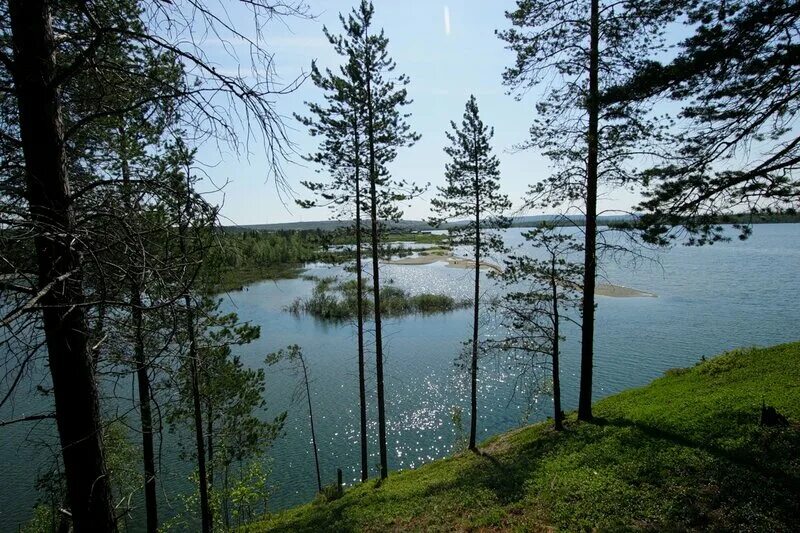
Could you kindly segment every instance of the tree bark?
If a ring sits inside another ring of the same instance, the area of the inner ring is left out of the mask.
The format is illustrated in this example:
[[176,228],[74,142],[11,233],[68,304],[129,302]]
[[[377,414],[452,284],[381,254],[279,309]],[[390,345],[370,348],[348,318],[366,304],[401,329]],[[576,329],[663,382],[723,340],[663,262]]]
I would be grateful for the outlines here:
[[151,392],[148,368],[144,347],[142,302],[138,284],[133,282],[131,295],[132,315],[134,325],[135,359],[137,374],[142,440],[144,477],[145,502],[147,529],[148,533],[156,533],[158,529],[158,520],[156,486],[156,480],[151,403]]
[[10,0],[9,8],[14,54],[13,73],[19,113],[19,125],[25,163],[26,194],[33,227],[36,232],[34,243],[39,288],[50,287],[40,301],[54,396],[56,419],[62,452],[68,499],[76,532],[116,531],[110,483],[104,461],[99,399],[92,358],[88,344],[88,328],[83,306],[84,300],[81,275],[81,257],[75,246],[75,222],[71,207],[59,94],[54,82],[56,75],[56,54],[49,1],[41,0]]
[[195,322],[193,304],[189,295],[185,295],[184,300],[186,307],[186,325],[189,344],[188,352],[195,431],[197,453],[201,515],[201,525],[203,533],[209,533],[212,529],[212,515],[209,503],[208,485],[204,433],[199,385],[199,369],[198,352],[196,346]]
[[580,388],[578,412],[578,419],[585,421],[592,421],[592,391],[594,323],[595,308],[596,257],[597,207],[598,152],[599,92],[598,87],[599,65],[599,0],[591,0],[590,27],[590,51],[588,108],[589,122],[587,136],[588,150],[587,173],[585,239],[584,278],[582,313],[582,332]]
[[554,415],[554,426],[555,430],[559,431],[563,430],[563,420],[561,404],[559,352],[560,344],[560,318],[559,313],[558,280],[556,276],[556,258],[554,254],[551,259],[551,278],[553,330],[552,347],[552,364]]
[[[379,255],[379,237],[376,182],[377,178],[374,126],[375,119],[371,89],[371,68],[369,56],[371,52],[367,47],[366,74],[366,84],[368,121],[367,125],[370,173],[370,196],[371,234],[373,277],[373,292],[375,324],[376,363],[379,439],[380,467],[380,478],[385,479],[388,475],[388,458],[386,434],[383,357],[381,312],[380,301]],[[365,28],[365,38],[368,42],[369,37]]]
[[302,367],[306,392],[310,423],[316,471],[316,475],[318,487],[318,492],[322,493],[322,487],[318,454],[318,450],[314,422],[312,405],[311,401],[309,380],[305,361],[301,355],[300,360]]
[[[187,292],[184,296],[185,312],[185,324],[188,341],[188,354],[195,433],[198,468],[200,502],[201,510],[201,525],[203,533],[208,533],[213,529],[212,514],[209,502],[208,481],[206,465],[206,456],[200,392],[199,367],[199,353],[197,349],[194,306],[191,295]],[[181,254],[186,258],[188,251],[186,242],[189,222],[191,185],[188,169],[186,175],[186,191],[185,220],[179,220],[179,242]]]
[[214,478],[214,462],[213,427],[213,406],[211,401],[207,402],[206,417],[206,427],[207,453],[208,462],[207,469],[208,486],[213,490]]
[[354,148],[356,155],[355,178],[355,191],[356,212],[355,221],[356,243],[357,309],[357,330],[359,385],[360,427],[361,477],[362,482],[367,480],[369,471],[368,458],[368,445],[366,399],[365,374],[364,339],[363,292],[362,249],[361,208],[360,162],[360,146],[357,119],[354,123]]
[[[141,275],[144,271],[145,265],[134,265],[129,272],[130,282],[130,296],[131,314],[134,337],[134,361],[136,368],[142,441],[146,523],[148,533],[156,533],[158,529],[158,522],[155,467],[151,402],[151,389],[148,371],[148,364],[144,342],[144,321],[142,303],[142,288]],[[130,186],[130,168],[127,152],[127,143],[125,127],[120,127],[120,151],[122,176],[127,210],[132,214],[138,206]]]
[[[480,233],[480,188],[478,162],[476,155],[475,167],[475,262],[474,285],[473,325],[472,340],[472,348],[470,372],[471,388],[471,409],[470,426],[469,449],[476,450],[477,426],[477,373],[478,351],[479,305],[480,267],[480,248],[481,244]],[[476,145],[476,153],[477,155],[477,143]]]

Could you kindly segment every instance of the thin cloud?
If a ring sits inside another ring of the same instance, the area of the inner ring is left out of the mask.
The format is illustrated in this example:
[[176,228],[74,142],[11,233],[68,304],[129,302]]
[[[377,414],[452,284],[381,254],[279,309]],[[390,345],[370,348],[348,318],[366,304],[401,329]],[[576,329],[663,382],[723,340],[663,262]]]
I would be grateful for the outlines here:
[[444,28],[445,34],[446,36],[450,36],[451,32],[450,13],[449,8],[446,4],[444,7]]

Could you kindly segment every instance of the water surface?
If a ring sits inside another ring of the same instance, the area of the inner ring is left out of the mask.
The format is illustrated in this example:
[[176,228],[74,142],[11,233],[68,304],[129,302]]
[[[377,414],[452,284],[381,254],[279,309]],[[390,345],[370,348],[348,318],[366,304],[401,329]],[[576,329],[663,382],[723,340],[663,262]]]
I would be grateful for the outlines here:
[[[658,298],[620,298],[598,297],[594,396],[600,398],[627,388],[643,385],[670,368],[691,365],[701,358],[737,347],[774,344],[800,339],[797,303],[800,299],[800,224],[755,225],[753,236],[746,242],[735,241],[702,248],[676,247],[657,255],[658,263],[642,262],[633,268],[626,263],[604,262],[602,281],[654,292]],[[452,417],[461,408],[464,429],[468,429],[468,387],[456,360],[471,331],[471,309],[446,314],[386,319],[384,331],[388,434],[391,469],[409,469],[451,453],[464,435]],[[288,303],[311,292],[314,281],[296,279],[260,282],[224,298],[223,307],[262,327],[262,338],[236,350],[248,367],[263,367],[266,354],[292,343],[302,345],[312,376],[312,394],[324,482],[334,481],[336,468],[342,468],[349,483],[357,479],[359,473],[357,356],[354,324],[328,324],[307,316],[295,316],[283,310]],[[270,504],[275,510],[313,499],[316,487],[305,403],[292,400],[297,382],[286,368],[269,368],[266,397],[269,417],[288,410],[286,433],[270,450],[274,495]],[[47,443],[53,432],[41,424],[32,429],[16,426],[0,429],[0,454],[3,470],[0,492],[0,530],[11,530],[28,517],[36,498],[33,483],[51,449],[31,442]],[[544,395],[534,399],[531,410],[527,398],[513,394],[515,379],[498,361],[485,360],[480,367],[479,424],[480,439],[550,415],[552,401]],[[459,298],[471,296],[472,271],[436,265],[383,265],[382,278],[412,292],[446,293]],[[576,407],[579,360],[578,332],[568,329],[562,364],[563,403],[567,411]],[[166,437],[161,456],[164,497],[186,489],[187,466],[178,460],[173,437]],[[374,356],[368,353],[371,474],[377,473],[377,432],[375,411]],[[13,409],[16,416],[45,407],[21,394]],[[309,274],[346,276],[338,267],[310,266]],[[521,228],[506,231],[507,244],[522,244]],[[492,335],[495,325],[487,317],[482,324],[482,334]],[[164,516],[175,511],[164,503]],[[487,295],[492,293],[492,282],[486,282]],[[119,387],[133,390],[129,380]]]

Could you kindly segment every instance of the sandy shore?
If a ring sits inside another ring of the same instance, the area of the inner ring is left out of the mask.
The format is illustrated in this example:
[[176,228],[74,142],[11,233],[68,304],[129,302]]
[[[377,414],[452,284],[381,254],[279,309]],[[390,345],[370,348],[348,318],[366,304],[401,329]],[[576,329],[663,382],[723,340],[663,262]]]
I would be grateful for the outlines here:
[[[412,257],[408,257],[387,261],[388,264],[407,265],[423,265],[432,264],[438,262],[446,262],[446,267],[467,269],[474,268],[474,261],[469,259],[452,256],[438,255],[430,254],[432,255],[420,255]],[[501,273],[502,269],[497,265],[486,262],[481,262],[480,269],[491,270]]]
[[596,284],[595,293],[596,295],[603,296],[623,298],[638,297],[657,297],[657,295],[653,293],[622,286],[615,285],[604,283]]
[[[405,265],[426,265],[438,262],[445,262],[447,267],[453,268],[470,269],[474,268],[474,261],[469,259],[450,255],[438,254],[431,254],[427,255],[420,255],[387,261],[388,264]],[[595,294],[601,296],[620,298],[647,297],[658,297],[653,293],[632,288],[605,283],[600,283],[596,285]],[[487,262],[481,262],[481,269],[502,273],[501,267],[495,264]]]

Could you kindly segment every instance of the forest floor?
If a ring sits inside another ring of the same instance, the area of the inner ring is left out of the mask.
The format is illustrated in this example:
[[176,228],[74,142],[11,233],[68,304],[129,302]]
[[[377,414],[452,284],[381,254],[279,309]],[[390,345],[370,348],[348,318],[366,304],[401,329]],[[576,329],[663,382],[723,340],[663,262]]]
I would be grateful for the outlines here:
[[[674,369],[645,387],[629,390],[603,399],[594,405],[595,422],[579,423],[570,413],[564,432],[555,432],[549,420],[489,439],[474,453],[469,451],[410,470],[391,474],[382,484],[374,479],[349,489],[339,499],[318,501],[268,516],[250,526],[247,531],[456,531],[649,530],[788,531],[797,529],[800,510],[800,342],[761,349],[736,350],[702,362],[689,369]],[[787,418],[789,424],[770,427],[760,425],[763,403]]]

